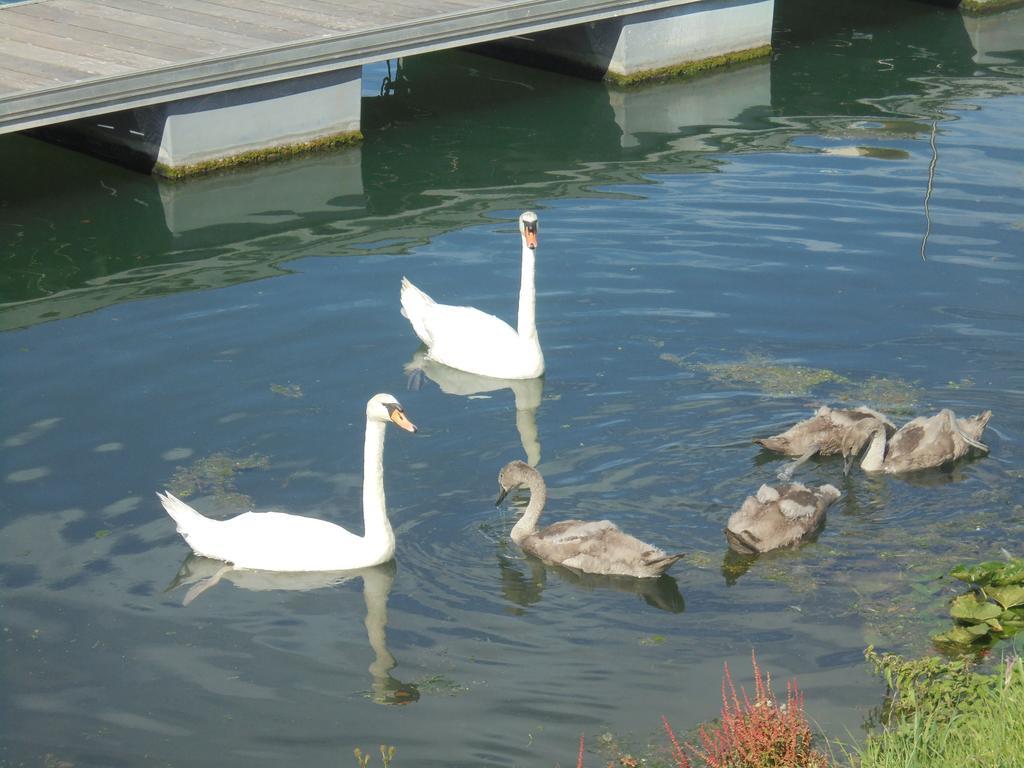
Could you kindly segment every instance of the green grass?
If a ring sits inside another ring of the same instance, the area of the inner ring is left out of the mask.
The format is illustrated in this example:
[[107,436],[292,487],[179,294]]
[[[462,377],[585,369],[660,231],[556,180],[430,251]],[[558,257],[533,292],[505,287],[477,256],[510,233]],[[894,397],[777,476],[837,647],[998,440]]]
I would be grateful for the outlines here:
[[888,726],[878,733],[870,735],[862,748],[847,756],[855,768],[1024,768],[1024,661],[1019,656],[989,675],[974,675],[970,690],[960,689],[956,697],[948,697],[949,688],[933,680],[922,685],[919,677],[900,692],[898,683],[894,696],[913,696],[913,705],[905,708],[903,715],[890,718]]

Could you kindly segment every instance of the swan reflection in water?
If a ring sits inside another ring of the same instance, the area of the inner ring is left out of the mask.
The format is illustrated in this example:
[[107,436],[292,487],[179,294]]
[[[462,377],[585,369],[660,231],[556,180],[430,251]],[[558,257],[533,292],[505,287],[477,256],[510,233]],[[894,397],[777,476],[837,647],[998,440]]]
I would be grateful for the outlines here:
[[190,554],[183,562],[177,574],[165,591],[169,592],[183,585],[191,585],[183,598],[183,605],[187,605],[223,580],[231,581],[237,587],[253,591],[307,591],[335,586],[361,576],[366,609],[365,626],[374,658],[368,669],[372,677],[371,699],[378,704],[405,704],[417,701],[420,695],[416,685],[403,683],[390,674],[397,662],[386,646],[387,604],[396,571],[395,560],[373,567],[347,571],[288,573],[239,569],[220,561]]
[[543,392],[543,378],[513,380],[487,377],[455,369],[430,359],[424,348],[416,352],[404,368],[409,378],[409,389],[419,389],[422,385],[424,376],[434,382],[447,394],[467,396],[495,391],[507,388],[511,389],[515,397],[516,423],[527,463],[535,467],[542,457],[536,421],[536,416]]
[[656,578],[639,578],[591,574],[556,565],[550,565],[531,555],[525,554],[513,556],[499,551],[497,556],[501,577],[501,588],[506,599],[524,608],[539,602],[546,583],[548,572],[556,573],[559,578],[585,590],[599,590],[604,589],[638,595],[648,605],[668,612],[679,613],[684,612],[685,602],[675,578],[666,574]]

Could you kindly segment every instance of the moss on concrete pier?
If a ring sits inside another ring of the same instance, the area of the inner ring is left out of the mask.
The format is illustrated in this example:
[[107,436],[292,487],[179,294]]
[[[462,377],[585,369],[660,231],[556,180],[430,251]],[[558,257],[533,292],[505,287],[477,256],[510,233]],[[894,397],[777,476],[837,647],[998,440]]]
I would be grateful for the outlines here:
[[962,11],[972,15],[976,15],[993,13],[1016,7],[1024,7],[1024,0],[961,0],[960,7]]
[[721,67],[750,61],[770,55],[772,48],[770,43],[762,46],[677,64],[655,69],[641,71],[627,75],[620,75],[610,72],[605,75],[605,79],[619,86],[630,86],[655,81],[672,79],[692,76]]
[[152,173],[168,179],[180,179],[253,164],[264,163],[283,158],[340,148],[362,142],[363,136],[359,130],[339,133],[306,141],[279,145],[186,165],[170,166],[159,162],[154,165]]

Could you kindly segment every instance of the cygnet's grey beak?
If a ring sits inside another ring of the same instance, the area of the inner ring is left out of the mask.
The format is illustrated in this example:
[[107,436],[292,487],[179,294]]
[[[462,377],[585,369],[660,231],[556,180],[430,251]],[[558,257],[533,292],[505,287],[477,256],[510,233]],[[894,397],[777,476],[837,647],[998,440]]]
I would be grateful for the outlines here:
[[496,499],[495,504],[496,507],[501,505],[501,504],[506,497],[510,490],[499,486],[499,493]]
[[856,454],[852,453],[849,453],[844,456],[844,477],[848,477],[852,468],[852,467],[856,460]]

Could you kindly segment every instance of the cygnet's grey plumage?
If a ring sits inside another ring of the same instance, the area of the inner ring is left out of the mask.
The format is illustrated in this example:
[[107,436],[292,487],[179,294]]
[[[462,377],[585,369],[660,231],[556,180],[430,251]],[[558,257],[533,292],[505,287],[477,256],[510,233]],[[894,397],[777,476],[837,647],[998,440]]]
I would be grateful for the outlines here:
[[823,526],[826,509],[840,497],[839,490],[828,484],[816,488],[793,482],[773,486],[762,485],[756,495],[747,497],[740,509],[730,516],[725,529],[725,534],[731,549],[744,554],[758,554],[785,547],[795,546],[818,531]]
[[536,469],[521,461],[512,461],[499,472],[499,495],[495,505],[500,504],[510,490],[523,486],[530,489],[530,501],[525,512],[511,530],[511,539],[525,551],[545,561],[588,573],[653,578],[660,576],[684,554],[667,554],[662,550],[621,531],[616,525],[606,520],[598,521],[564,520],[537,531],[537,522],[546,502],[546,486],[542,476]]
[[951,409],[943,409],[932,417],[917,417],[906,424],[890,437],[876,426],[858,425],[849,431],[844,440],[843,449],[847,472],[862,450],[861,468],[867,472],[901,473],[943,466],[964,457],[973,451],[988,452],[988,447],[981,442],[981,436],[992,415],[991,411],[987,410],[973,417],[957,418]]
[[828,406],[821,406],[815,412],[813,416],[797,423],[784,432],[767,438],[756,438],[752,441],[769,450],[791,456],[803,456],[807,454],[833,455],[841,453],[843,438],[851,429],[862,422],[883,425],[889,435],[896,431],[895,425],[881,413],[865,406],[851,409],[833,409]]

